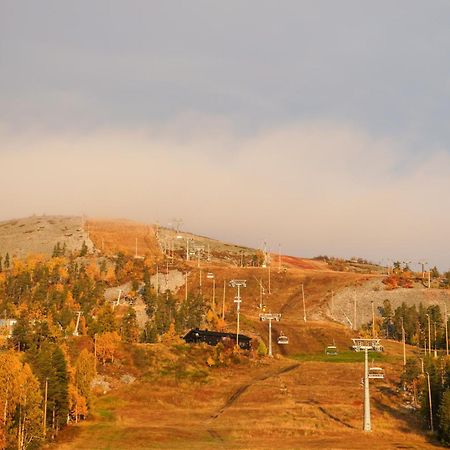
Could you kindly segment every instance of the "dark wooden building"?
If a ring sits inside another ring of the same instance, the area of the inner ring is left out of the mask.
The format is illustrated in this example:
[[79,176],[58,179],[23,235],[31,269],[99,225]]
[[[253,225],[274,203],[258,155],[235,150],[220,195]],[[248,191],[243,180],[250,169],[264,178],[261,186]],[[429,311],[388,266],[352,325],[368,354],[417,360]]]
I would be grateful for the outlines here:
[[[188,343],[199,343],[204,342],[210,345],[214,346],[223,341],[229,339],[235,342],[236,340],[236,333],[217,332],[208,330],[192,329],[182,338]],[[249,350],[251,346],[251,338],[243,334],[239,334],[239,347],[243,349]]]

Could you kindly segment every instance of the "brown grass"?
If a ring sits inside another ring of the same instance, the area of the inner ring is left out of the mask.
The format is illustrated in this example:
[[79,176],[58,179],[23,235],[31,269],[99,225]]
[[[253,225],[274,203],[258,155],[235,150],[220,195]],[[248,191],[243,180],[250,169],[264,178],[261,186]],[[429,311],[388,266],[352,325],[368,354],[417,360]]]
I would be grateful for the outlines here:
[[138,256],[148,256],[156,258],[161,257],[159,246],[155,236],[155,231],[153,225],[147,225],[126,220],[111,220],[89,219],[86,223],[86,228],[89,232],[89,235],[95,246],[106,255],[113,255],[119,252],[129,255],[135,255],[136,237],[138,240]]

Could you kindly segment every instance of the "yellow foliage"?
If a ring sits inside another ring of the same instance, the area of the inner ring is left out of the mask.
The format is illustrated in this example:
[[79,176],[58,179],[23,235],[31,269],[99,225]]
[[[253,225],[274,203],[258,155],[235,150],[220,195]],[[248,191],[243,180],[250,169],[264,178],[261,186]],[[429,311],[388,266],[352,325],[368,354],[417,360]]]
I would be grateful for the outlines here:
[[106,332],[97,336],[96,343],[96,350],[97,356],[102,362],[104,364],[108,361],[114,362],[114,358],[117,352],[121,338],[119,334],[115,332]]
[[64,267],[62,265],[59,269],[59,275],[61,280],[67,280],[69,278],[69,274],[67,269]]
[[109,267],[107,270],[105,277],[105,281],[109,282],[110,283],[114,283],[116,279],[115,272],[113,267]]
[[89,277],[90,279],[94,280],[98,280],[100,277],[100,271],[95,261],[92,261],[86,268],[86,273]]

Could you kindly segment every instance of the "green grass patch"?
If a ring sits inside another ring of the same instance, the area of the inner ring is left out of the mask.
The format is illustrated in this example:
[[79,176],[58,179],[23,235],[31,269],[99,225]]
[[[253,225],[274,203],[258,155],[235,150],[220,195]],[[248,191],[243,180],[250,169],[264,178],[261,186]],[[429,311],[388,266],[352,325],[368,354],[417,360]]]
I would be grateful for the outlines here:
[[[299,361],[314,361],[330,363],[364,363],[364,352],[344,351],[334,356],[323,353],[302,353],[290,356],[290,358]],[[388,362],[395,362],[400,359],[400,357],[384,354],[386,353],[369,352],[369,362],[373,361]]]

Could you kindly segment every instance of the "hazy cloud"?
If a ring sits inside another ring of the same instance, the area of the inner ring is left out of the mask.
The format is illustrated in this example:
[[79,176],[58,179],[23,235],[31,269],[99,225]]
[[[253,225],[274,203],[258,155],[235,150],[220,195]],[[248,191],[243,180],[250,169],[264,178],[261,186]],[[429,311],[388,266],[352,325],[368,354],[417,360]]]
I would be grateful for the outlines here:
[[164,224],[176,215],[184,218],[186,229],[258,247],[265,238],[275,249],[280,242],[285,252],[308,256],[324,253],[347,256],[357,255],[379,260],[384,257],[407,258],[415,261],[425,256],[446,269],[447,261],[445,236],[450,223],[450,216],[445,205],[445,194],[450,190],[450,158],[448,152],[436,150],[423,159],[405,165],[410,155],[404,142],[378,138],[347,124],[324,122],[297,123],[245,137],[235,133],[222,121],[204,120],[206,132],[200,131],[201,117],[196,117],[197,128],[181,120],[163,128],[104,130],[82,135],[66,133],[49,135],[34,133],[18,137],[5,131],[0,136],[2,173],[0,187],[5,199],[2,210],[3,218],[40,213],[85,213],[92,216],[125,217],[151,222],[159,220]]

